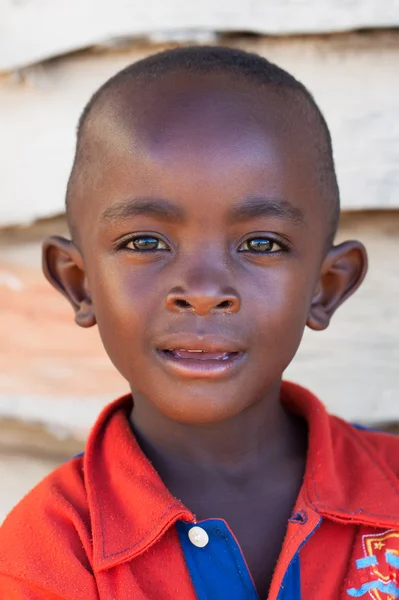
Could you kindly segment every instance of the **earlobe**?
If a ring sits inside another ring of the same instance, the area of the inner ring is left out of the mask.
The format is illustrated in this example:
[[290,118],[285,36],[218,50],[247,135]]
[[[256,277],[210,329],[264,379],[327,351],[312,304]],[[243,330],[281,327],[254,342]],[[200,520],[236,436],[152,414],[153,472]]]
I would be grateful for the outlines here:
[[367,272],[367,254],[363,245],[356,241],[348,241],[336,246],[332,247],[325,259],[322,266],[320,276],[311,305],[307,322],[308,327],[314,330],[323,330],[327,328],[332,316],[339,306],[356,291],[361,284]]
[[67,298],[71,304],[75,312],[75,320],[78,325],[82,327],[90,327],[96,324],[90,293],[87,283],[87,279],[85,274],[83,261],[79,251],[71,241],[59,236],[52,236],[45,240],[42,247],[42,266],[44,274],[53,287]]

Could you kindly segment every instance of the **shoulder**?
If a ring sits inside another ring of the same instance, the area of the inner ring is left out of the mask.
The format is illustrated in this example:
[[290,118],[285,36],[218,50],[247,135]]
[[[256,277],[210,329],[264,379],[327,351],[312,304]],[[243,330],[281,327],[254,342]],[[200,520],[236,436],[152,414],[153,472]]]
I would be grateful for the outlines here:
[[57,581],[51,582],[52,578],[62,577],[66,567],[72,573],[90,570],[91,545],[90,540],[90,520],[84,476],[83,457],[79,456],[69,461],[51,473],[23,498],[7,517],[0,529],[0,574],[8,578],[26,580],[26,584],[41,586],[46,582],[53,586],[56,593]]
[[29,492],[15,507],[9,514],[1,528],[0,538],[1,542],[8,531],[26,527],[26,520],[29,524],[28,531],[34,526],[40,526],[42,531],[44,526],[51,527],[53,519],[68,518],[75,524],[78,520],[85,519],[88,513],[84,477],[83,456],[78,456],[65,463],[53,471]]
[[342,433],[342,437],[350,437],[354,443],[352,447],[358,451],[363,451],[370,455],[381,464],[390,470],[399,478],[399,435],[374,429],[359,425],[349,423],[337,417],[331,416],[332,426],[336,431]]
[[368,442],[382,459],[396,474],[399,478],[399,435],[393,433],[385,432],[356,425],[352,425],[353,428],[357,430],[360,439]]

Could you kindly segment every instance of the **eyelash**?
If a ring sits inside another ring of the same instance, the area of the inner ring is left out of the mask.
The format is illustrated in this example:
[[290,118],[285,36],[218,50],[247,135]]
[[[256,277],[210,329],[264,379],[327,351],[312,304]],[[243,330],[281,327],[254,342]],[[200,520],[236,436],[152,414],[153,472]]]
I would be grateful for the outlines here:
[[[146,238],[163,243],[166,247],[166,243],[158,237],[151,235],[142,234],[122,240],[118,246],[117,250],[123,250],[140,254],[147,254],[162,251],[171,251],[167,248],[158,248],[146,249],[128,248],[128,244],[133,243],[138,240]],[[254,240],[266,240],[271,243],[271,247],[278,246],[279,250],[265,251],[259,251],[247,249],[245,250],[239,249],[238,252],[244,252],[255,255],[260,255],[269,254],[274,255],[281,252],[287,252],[289,248],[288,244],[275,239],[271,236],[265,236],[257,235],[259,236],[254,236],[247,239],[240,245],[240,248],[246,244]]]
[[247,250],[237,250],[240,252],[247,252],[251,254],[263,255],[264,254],[276,254],[281,252],[288,251],[288,245],[281,242],[277,240],[270,236],[256,236],[249,238],[242,243],[241,247],[246,244],[254,240],[258,240],[267,241],[271,243],[271,249],[273,246],[277,246],[280,248],[278,250],[258,251],[249,249]]

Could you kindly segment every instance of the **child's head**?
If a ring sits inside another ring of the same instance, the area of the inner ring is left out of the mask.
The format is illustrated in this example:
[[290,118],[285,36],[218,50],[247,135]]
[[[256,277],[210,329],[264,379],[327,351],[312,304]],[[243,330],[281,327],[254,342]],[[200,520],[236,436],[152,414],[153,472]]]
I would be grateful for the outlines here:
[[328,128],[310,93],[289,74],[258,56],[226,48],[195,47],[158,54],[128,67],[103,85],[86,107],[79,125],[77,148],[67,193],[67,212],[73,241],[53,237],[44,244],[45,275],[73,303],[77,323],[85,328],[97,323],[107,353],[121,374],[129,381],[136,400],[145,402],[173,419],[196,423],[217,421],[233,417],[279,385],[282,374],[297,351],[306,324],[317,331],[326,328],[335,309],[360,285],[366,270],[366,254],[361,244],[353,242],[332,246],[339,215],[339,196]]

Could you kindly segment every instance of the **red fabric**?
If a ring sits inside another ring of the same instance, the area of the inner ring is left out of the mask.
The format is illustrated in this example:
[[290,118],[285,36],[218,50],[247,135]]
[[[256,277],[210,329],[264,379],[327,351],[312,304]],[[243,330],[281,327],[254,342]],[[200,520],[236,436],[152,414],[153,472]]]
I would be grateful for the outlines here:
[[[179,519],[194,522],[195,516],[170,494],[147,459],[143,455],[129,427],[128,418],[132,400],[127,396],[108,406],[100,416],[89,437],[85,455],[70,461],[53,472],[28,494],[10,514],[0,530],[0,600],[196,600],[174,524]],[[303,518],[289,523],[268,599],[276,600],[287,565],[322,517],[322,524],[303,546],[301,555],[302,600],[331,600],[348,599],[347,589],[360,586],[374,576],[369,569],[357,570],[355,561],[365,556],[367,548],[387,544],[394,551],[399,550],[399,522],[399,439],[387,434],[357,430],[345,422],[328,414],[323,406],[311,393],[296,385],[284,382],[282,388],[282,401],[290,410],[303,416],[309,424],[309,446],[305,478],[295,509]]]

